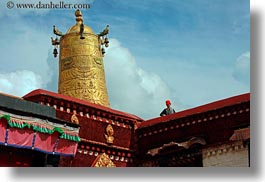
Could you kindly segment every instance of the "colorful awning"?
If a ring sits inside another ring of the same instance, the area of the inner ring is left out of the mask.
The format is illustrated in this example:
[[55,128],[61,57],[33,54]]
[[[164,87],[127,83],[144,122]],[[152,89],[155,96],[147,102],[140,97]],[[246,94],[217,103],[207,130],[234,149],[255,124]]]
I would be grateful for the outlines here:
[[20,148],[27,148],[33,150],[37,150],[49,154],[64,155],[69,156],[74,156],[76,153],[78,142],[80,142],[79,132],[79,128],[77,128],[44,120],[39,118],[22,116],[0,111],[0,145],[10,146]]

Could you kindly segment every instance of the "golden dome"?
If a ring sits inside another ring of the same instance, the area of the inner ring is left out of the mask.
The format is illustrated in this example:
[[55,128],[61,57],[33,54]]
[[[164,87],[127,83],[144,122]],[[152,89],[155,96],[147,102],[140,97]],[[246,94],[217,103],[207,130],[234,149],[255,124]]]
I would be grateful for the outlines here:
[[[83,22],[83,18],[82,14],[80,10],[76,10],[75,14],[76,18],[76,24],[74,26],[70,27],[68,31],[67,30],[67,34],[72,33],[79,33],[80,31],[80,26]],[[84,25],[84,33],[90,33],[94,34],[93,30],[88,26],[86,25]]]

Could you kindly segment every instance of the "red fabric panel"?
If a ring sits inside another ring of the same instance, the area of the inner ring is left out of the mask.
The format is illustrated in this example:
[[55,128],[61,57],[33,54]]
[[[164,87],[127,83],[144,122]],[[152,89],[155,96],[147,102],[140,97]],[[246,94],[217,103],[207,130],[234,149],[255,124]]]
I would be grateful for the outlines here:
[[59,134],[56,132],[55,132],[51,135],[43,133],[41,133],[37,132],[36,137],[35,143],[34,147],[48,152],[53,152],[53,149],[57,139],[58,139]]
[[60,139],[58,143],[58,145],[55,151],[55,152],[59,153],[68,154],[75,155],[77,148],[78,143],[73,141],[62,139]]
[[6,129],[7,121],[6,123],[5,119],[0,119],[0,142],[4,142],[3,143],[5,142]]
[[32,146],[33,137],[34,135],[34,131],[30,129],[26,128],[21,129],[15,128],[9,128],[8,135],[8,139],[7,143],[10,144],[14,144],[19,146],[23,146],[30,147]]

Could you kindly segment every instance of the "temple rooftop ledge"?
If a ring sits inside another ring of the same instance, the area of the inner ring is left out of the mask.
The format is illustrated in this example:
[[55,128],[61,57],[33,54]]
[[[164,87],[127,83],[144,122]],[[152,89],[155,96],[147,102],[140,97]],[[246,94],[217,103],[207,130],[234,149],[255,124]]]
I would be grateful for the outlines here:
[[178,119],[190,116],[197,114],[203,113],[220,109],[228,107],[234,105],[243,103],[251,101],[250,100],[250,93],[247,93],[243,94],[231,97],[221,100],[220,100],[210,103],[197,107],[174,113],[170,115],[159,117],[144,121],[138,124],[138,129],[140,129],[155,125],[160,123],[164,123]]
[[53,99],[63,100],[66,102],[70,102],[92,108],[100,111],[104,113],[109,113],[117,116],[120,117],[126,118],[130,120],[134,120],[142,123],[143,119],[139,117],[132,114],[131,114],[106,107],[101,105],[90,103],[90,102],[79,99],[72,97],[60,94],[45,90],[41,89],[36,89],[38,90],[34,90],[31,92],[22,97],[22,98],[26,100],[30,100],[30,98],[41,96],[45,96],[55,98]]

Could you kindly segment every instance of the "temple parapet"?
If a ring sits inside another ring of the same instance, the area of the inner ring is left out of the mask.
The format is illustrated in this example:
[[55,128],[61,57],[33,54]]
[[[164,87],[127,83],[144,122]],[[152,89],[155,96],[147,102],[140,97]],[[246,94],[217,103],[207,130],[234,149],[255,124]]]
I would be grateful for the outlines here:
[[[77,155],[73,160],[68,158],[62,161],[62,166],[91,166],[95,161],[98,156],[104,153],[109,156],[109,159],[113,161],[116,166],[128,166],[132,165],[135,151],[135,143],[134,139],[135,133],[138,123],[143,121],[142,119],[134,115],[112,109],[101,105],[95,104],[75,98],[39,89],[28,94],[23,97],[26,100],[52,107],[56,110],[56,116],[59,118],[64,119],[70,122],[75,121],[80,125],[80,134],[81,141],[78,146]],[[71,163],[67,163],[66,161],[71,161]]]

